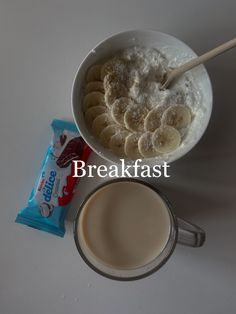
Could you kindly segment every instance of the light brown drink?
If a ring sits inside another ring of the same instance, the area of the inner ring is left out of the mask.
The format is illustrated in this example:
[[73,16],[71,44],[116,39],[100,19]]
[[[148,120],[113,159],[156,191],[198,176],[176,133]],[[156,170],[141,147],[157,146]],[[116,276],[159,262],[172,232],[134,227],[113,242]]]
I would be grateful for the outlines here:
[[92,195],[85,204],[82,210],[79,221],[77,230],[80,241],[81,247],[85,254],[103,264],[116,269],[131,269],[144,266],[150,262],[161,253],[166,245],[169,238],[171,222],[169,212],[166,205],[160,196],[150,188],[145,185],[135,182],[120,181],[112,183],[101,188]]

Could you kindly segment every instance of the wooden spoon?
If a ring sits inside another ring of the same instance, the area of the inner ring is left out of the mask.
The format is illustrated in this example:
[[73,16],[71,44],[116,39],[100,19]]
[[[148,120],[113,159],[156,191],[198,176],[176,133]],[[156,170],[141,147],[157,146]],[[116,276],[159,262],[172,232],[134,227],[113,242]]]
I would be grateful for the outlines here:
[[166,74],[162,82],[161,90],[162,89],[166,89],[174,79],[181,75],[185,72],[201,64],[230,49],[231,49],[236,46],[236,38],[233,39],[219,46],[200,56],[191,60],[188,62],[172,70]]

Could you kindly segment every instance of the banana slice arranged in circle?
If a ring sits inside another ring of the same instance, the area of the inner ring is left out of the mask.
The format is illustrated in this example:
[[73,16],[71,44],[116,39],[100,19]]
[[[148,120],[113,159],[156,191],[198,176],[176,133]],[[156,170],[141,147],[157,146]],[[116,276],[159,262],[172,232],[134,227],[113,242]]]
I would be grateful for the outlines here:
[[109,74],[112,74],[118,77],[122,78],[125,71],[125,61],[118,57],[114,57],[106,62],[101,68],[101,80],[104,80],[105,76]]
[[96,91],[94,91],[89,93],[84,97],[83,104],[83,108],[85,112],[88,108],[95,106],[105,106],[105,102],[104,95],[103,93]]
[[115,83],[111,83],[109,87],[105,90],[105,101],[107,106],[109,107],[113,104],[115,100],[121,97],[123,97],[127,96],[128,92],[126,88],[123,84],[119,83],[120,84]]
[[111,108],[111,115],[115,122],[119,124],[120,125],[125,126],[124,117],[124,115],[128,107],[129,106],[134,104],[134,102],[129,98],[125,97],[121,97],[121,98],[115,100],[112,105]]
[[168,153],[176,149],[180,144],[181,140],[181,136],[179,132],[175,128],[166,125],[159,128],[153,133],[152,138],[152,143],[155,150],[160,153]]
[[156,130],[156,129],[160,127],[161,123],[161,118],[166,108],[163,106],[158,106],[149,111],[149,112],[146,117],[144,121],[144,127],[145,131],[149,131],[152,132]]
[[106,107],[104,106],[93,106],[95,107],[90,107],[85,113],[85,120],[89,128],[91,128],[93,122],[95,118],[101,114],[105,113],[106,109]]
[[102,65],[98,64],[91,66],[88,71],[86,76],[86,80],[87,82],[94,81],[100,81],[101,79],[101,73]]
[[138,143],[138,148],[141,154],[144,158],[150,158],[154,157],[158,155],[158,152],[154,149],[152,141],[152,133],[148,131],[144,133],[140,136]]
[[104,87],[103,82],[99,81],[91,81],[87,83],[85,87],[85,94],[87,94],[94,91],[98,91],[104,93]]
[[135,105],[130,105],[127,109],[124,115],[124,121],[126,128],[132,131],[136,132],[140,132],[144,130],[144,119],[148,112],[147,108],[143,107],[142,105],[134,104]]
[[173,127],[179,130],[186,127],[191,123],[192,117],[191,111],[189,107],[185,105],[172,105],[163,113],[162,122],[162,123]]
[[140,158],[142,158],[142,156],[140,153],[138,146],[138,142],[140,138],[140,134],[136,133],[133,133],[126,137],[124,149],[125,153],[127,157],[133,160]]
[[122,157],[126,156],[125,155],[124,147],[126,138],[130,133],[128,131],[124,130],[125,131],[118,132],[114,135],[112,136],[110,141],[109,144],[110,148],[114,153],[116,155]]
[[105,90],[110,89],[108,88],[112,85],[118,85],[122,84],[122,80],[118,78],[116,74],[114,73],[108,73],[104,78],[103,82],[104,88]]
[[109,144],[112,136],[119,132],[123,131],[122,130],[117,124],[111,124],[104,128],[100,134],[100,141],[103,146],[107,148],[109,147]]
[[92,133],[95,137],[99,138],[100,135],[103,129],[105,129],[108,125],[112,124],[112,120],[109,114],[105,113],[103,113],[95,118],[92,124]]

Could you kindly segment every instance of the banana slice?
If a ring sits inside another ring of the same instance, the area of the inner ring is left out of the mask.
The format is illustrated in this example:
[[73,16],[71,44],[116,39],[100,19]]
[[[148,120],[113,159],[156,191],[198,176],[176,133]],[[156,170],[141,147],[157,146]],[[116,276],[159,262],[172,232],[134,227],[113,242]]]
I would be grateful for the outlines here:
[[91,81],[87,83],[85,87],[85,94],[87,94],[94,91],[98,91],[104,93],[104,89],[103,82],[99,81]]
[[122,84],[122,82],[120,78],[114,73],[108,73],[104,78],[103,82],[105,91],[112,85],[118,85]]
[[124,147],[126,138],[130,133],[129,132],[124,130],[125,131],[118,132],[114,135],[112,136],[110,141],[109,144],[110,148],[117,156],[124,157],[125,155]]
[[93,122],[95,118],[101,114],[105,113],[106,109],[106,107],[104,106],[96,106],[89,108],[85,113],[85,120],[89,128],[91,128]]
[[111,118],[107,113],[103,113],[95,118],[92,124],[92,133],[94,136],[99,138],[100,135],[103,129],[105,129],[108,125],[112,124],[112,122]]
[[182,128],[187,127],[191,122],[192,116],[191,111],[189,107],[185,105],[172,105],[164,112],[162,120],[162,123],[173,127],[179,130]]
[[152,140],[153,146],[156,151],[160,153],[168,153],[174,150],[180,145],[181,139],[180,133],[175,128],[166,125],[159,128],[154,132],[152,136]]
[[109,144],[112,136],[121,131],[123,130],[118,126],[116,124],[112,124],[110,125],[109,125],[103,129],[100,135],[100,141],[103,146],[107,148],[109,147]]
[[124,115],[124,121],[126,128],[132,131],[136,132],[143,131],[144,129],[144,121],[145,117],[147,114],[148,110],[144,107],[141,105],[133,104],[135,105],[130,105],[127,109]]
[[113,73],[110,73],[105,76],[103,84],[104,84],[105,95],[105,99],[108,106],[110,106],[114,101],[116,98],[127,96],[128,92],[128,91],[126,87],[118,77],[118,76]]
[[85,112],[88,108],[95,106],[105,106],[105,103],[104,94],[101,94],[103,93],[96,91],[94,91],[89,93],[84,97],[83,102],[83,108]]
[[152,132],[156,130],[156,129],[160,127],[161,123],[161,118],[166,108],[163,106],[158,106],[149,111],[149,112],[146,117],[144,121],[144,127],[145,131],[149,131]]
[[157,156],[158,154],[158,153],[154,148],[152,142],[152,133],[148,131],[148,132],[143,133],[140,137],[138,141],[138,147],[139,151],[143,157],[147,158],[151,158]]
[[109,107],[113,104],[115,100],[121,97],[123,97],[127,96],[128,92],[126,87],[122,84],[121,83],[117,84],[118,83],[112,83],[105,91],[105,101],[107,106]]
[[104,80],[105,76],[109,74],[113,74],[117,77],[123,78],[125,71],[126,66],[125,61],[118,57],[114,57],[106,62],[101,68],[101,80]]
[[125,97],[121,97],[121,98],[115,100],[112,105],[111,108],[111,115],[115,122],[123,126],[125,125],[124,120],[124,115],[126,111],[128,106],[132,105],[135,103],[129,98]]
[[86,80],[87,82],[94,81],[100,81],[101,79],[101,73],[102,65],[98,64],[91,66],[88,71],[86,76]]
[[125,153],[127,156],[129,158],[133,160],[140,158],[142,158],[142,156],[140,153],[138,146],[138,142],[140,138],[140,134],[136,133],[133,133],[126,137],[124,149]]

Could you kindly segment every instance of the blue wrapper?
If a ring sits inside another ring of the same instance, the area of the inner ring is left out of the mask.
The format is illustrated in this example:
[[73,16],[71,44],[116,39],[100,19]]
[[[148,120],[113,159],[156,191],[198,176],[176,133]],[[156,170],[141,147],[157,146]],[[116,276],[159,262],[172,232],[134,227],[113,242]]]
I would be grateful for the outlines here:
[[90,153],[90,149],[81,137],[74,123],[56,119],[52,121],[53,136],[40,169],[40,173],[33,189],[29,197],[28,206],[20,211],[17,216],[15,221],[19,223],[63,237],[65,233],[65,217],[74,193],[75,186],[78,180],[77,178],[73,178],[74,168],[73,160],[82,160],[86,162]]

